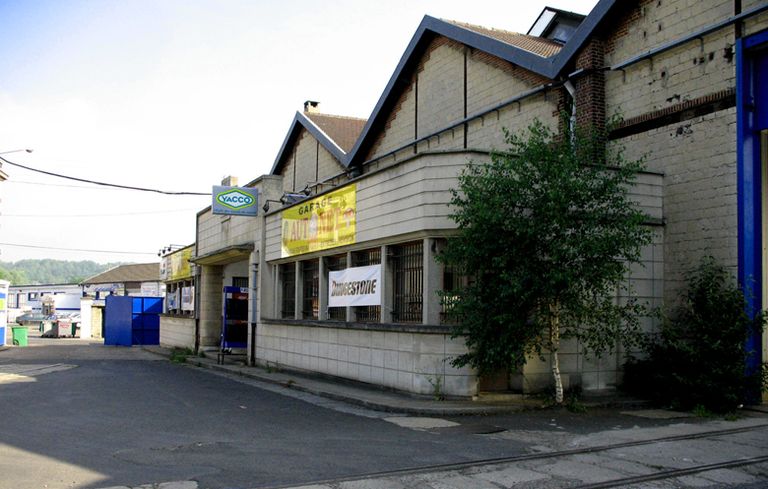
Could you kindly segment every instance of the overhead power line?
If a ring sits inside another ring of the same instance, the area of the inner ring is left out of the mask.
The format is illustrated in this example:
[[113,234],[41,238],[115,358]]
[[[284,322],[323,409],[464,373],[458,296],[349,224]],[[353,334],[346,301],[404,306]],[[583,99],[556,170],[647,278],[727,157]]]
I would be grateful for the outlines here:
[[129,186],[109,183],[69,176],[47,171],[34,168],[7,160],[6,158],[0,157],[0,160],[7,164],[35,172],[60,178],[109,187],[148,192],[158,193],[168,195],[211,195],[210,193],[190,192],[184,192],[166,191],[157,189]]
[[103,217],[119,217],[139,215],[152,215],[178,213],[185,213],[200,210],[192,208],[192,209],[159,210],[151,211],[124,212],[118,213],[81,214],[12,214],[0,213],[0,217],[27,218],[59,218],[63,217],[68,218],[80,218]]
[[31,245],[27,244],[9,243],[0,243],[0,246],[22,247],[27,248],[41,249],[63,251],[72,251],[81,252],[100,253],[121,254],[144,255],[156,255],[156,252],[153,253],[149,252],[122,251],[110,250],[101,250],[83,249],[65,248]]
[[11,180],[7,180],[2,184],[7,185],[14,185],[21,184],[25,185],[48,186],[56,187],[73,188],[85,189],[92,190],[112,190],[105,187],[97,187],[86,185],[59,184],[51,183],[29,181],[25,181],[13,179]]

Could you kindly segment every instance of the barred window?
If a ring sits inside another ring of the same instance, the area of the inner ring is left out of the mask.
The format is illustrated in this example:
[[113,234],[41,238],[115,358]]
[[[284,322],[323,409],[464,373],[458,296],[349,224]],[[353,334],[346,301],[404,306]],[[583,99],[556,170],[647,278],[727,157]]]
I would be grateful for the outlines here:
[[[342,254],[326,257],[327,271],[338,271],[346,269],[347,265],[347,258],[346,254]],[[339,321],[346,321],[346,307],[328,307],[328,319]]]
[[[370,249],[357,251],[352,253],[351,262],[351,267],[357,267],[381,264],[381,248],[372,248]],[[381,318],[381,306],[357,306],[353,308],[353,316],[355,321],[366,323],[380,322]]]
[[281,291],[281,305],[280,318],[292,319],[295,318],[295,287],[296,283],[295,270],[295,263],[279,264],[279,276]]
[[194,280],[183,280],[166,284],[166,298],[167,314],[171,315],[190,316],[194,313]]
[[232,277],[232,287],[248,288],[249,284],[249,280],[248,277]]
[[302,319],[319,319],[319,261],[318,259],[301,262],[302,286]]
[[423,241],[418,241],[391,247],[391,268],[393,273],[394,285],[393,290],[394,294],[393,301],[393,321],[399,323],[418,323],[422,322],[423,300]]

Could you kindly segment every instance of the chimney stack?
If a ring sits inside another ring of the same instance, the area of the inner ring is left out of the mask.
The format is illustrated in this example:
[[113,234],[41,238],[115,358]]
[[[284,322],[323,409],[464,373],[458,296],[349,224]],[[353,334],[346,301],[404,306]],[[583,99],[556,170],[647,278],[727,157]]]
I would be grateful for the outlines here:
[[304,113],[318,113],[319,111],[319,103],[321,102],[316,101],[308,100],[304,102]]
[[224,186],[232,186],[234,187],[238,185],[238,177],[234,176],[227,176],[222,180],[221,185]]

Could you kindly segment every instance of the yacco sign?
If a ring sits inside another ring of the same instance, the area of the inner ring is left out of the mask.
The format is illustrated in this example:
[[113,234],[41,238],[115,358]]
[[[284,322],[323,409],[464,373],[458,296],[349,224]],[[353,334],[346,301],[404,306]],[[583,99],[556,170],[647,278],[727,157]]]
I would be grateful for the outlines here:
[[240,187],[214,186],[212,193],[213,197],[212,208],[212,214],[235,215],[257,216],[258,208],[258,192],[256,188]]
[[281,257],[287,257],[342,246],[355,243],[356,215],[356,185],[352,184],[312,199],[307,199],[281,212],[282,222],[282,242]]
[[370,266],[349,268],[341,271],[329,271],[329,285],[328,306],[333,307],[381,305],[381,265],[372,265]]

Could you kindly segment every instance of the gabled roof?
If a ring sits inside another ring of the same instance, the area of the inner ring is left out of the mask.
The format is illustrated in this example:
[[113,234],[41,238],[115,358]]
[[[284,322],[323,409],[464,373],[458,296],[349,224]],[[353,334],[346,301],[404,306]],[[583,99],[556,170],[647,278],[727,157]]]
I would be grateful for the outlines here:
[[545,38],[492,28],[485,27],[456,21],[446,21],[458,26],[498,40],[500,41],[533,53],[543,57],[550,57],[558,53],[563,45]]
[[112,283],[139,282],[147,282],[160,281],[160,270],[159,263],[147,263],[143,264],[132,264],[120,265],[82,281],[81,284],[86,285]]
[[366,121],[362,119],[326,114],[296,112],[287,134],[275,160],[270,174],[274,175],[279,173],[290,149],[296,141],[302,129],[305,129],[317,139],[323,147],[331,153],[341,165],[346,166],[346,156],[348,151],[357,139]]
[[324,114],[323,113],[305,113],[305,116],[313,122],[333,141],[346,153],[351,149],[359,136],[366,122],[366,119]]
[[442,20],[429,16],[425,16],[416,31],[353,148],[349,151],[345,166],[349,166],[362,163],[378,132],[386,122],[386,118],[396,103],[402,89],[409,85],[411,72],[417,65],[430,41],[437,36],[442,36],[485,52],[554,81],[564,74],[563,71],[571,66],[573,58],[582,48],[598,25],[611,9],[618,4],[618,0],[600,0],[590,13],[581,23],[567,43],[561,46],[546,39],[449,21]]

